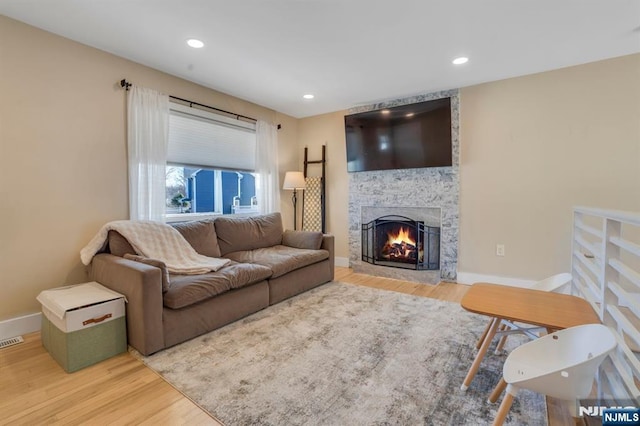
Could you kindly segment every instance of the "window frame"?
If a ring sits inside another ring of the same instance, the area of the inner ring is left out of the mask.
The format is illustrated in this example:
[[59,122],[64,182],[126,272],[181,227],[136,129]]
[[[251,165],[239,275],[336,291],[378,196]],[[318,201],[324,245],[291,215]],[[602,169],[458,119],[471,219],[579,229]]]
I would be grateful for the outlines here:
[[[252,174],[258,183],[256,164],[253,169],[234,169],[207,164],[186,164],[175,162],[168,158],[165,167],[176,167],[209,170],[214,172],[216,177],[215,184],[218,190],[214,199],[214,208],[217,211],[209,212],[177,213],[166,213],[169,206],[165,203],[165,221],[169,223],[213,218],[225,215],[221,197],[218,201],[218,198],[222,196],[222,178],[221,173],[224,171]],[[257,149],[257,133],[256,124],[235,118],[231,118],[225,115],[214,113],[190,106],[185,105],[171,101],[170,104],[170,114],[174,112],[181,116],[189,115],[194,116],[193,120],[199,120],[225,126],[237,127],[241,131],[245,130],[253,133],[256,137],[253,148],[254,157]],[[251,215],[259,213],[252,211],[245,213],[230,213],[233,214]],[[169,145],[171,142],[171,138],[169,138]]]

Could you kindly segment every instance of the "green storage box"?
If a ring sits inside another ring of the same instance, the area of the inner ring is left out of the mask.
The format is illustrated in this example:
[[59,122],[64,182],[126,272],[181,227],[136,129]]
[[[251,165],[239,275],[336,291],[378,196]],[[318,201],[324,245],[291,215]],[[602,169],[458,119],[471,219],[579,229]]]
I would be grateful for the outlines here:
[[65,287],[41,292],[38,297],[43,309],[41,336],[43,345],[55,360],[68,372],[73,372],[126,351],[127,347],[126,334],[125,297],[94,282],[93,282],[74,286]]

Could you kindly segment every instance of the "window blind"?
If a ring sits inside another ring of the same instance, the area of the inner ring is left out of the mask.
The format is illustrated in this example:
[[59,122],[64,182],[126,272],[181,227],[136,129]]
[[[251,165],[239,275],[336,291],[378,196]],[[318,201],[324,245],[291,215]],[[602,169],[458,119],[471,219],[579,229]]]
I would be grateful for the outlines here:
[[195,166],[204,166],[213,168],[243,171],[254,171],[256,167],[255,163],[256,143],[255,124],[248,123],[176,104],[172,104],[170,113],[169,130],[169,144],[167,158],[167,163]]

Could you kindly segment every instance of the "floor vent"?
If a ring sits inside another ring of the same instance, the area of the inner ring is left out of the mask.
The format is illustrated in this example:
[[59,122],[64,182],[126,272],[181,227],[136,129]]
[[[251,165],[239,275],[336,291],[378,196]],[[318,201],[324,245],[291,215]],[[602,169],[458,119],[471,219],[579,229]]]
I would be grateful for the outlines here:
[[0,349],[14,345],[24,342],[24,340],[21,335],[16,337],[10,338],[2,340],[0,340]]

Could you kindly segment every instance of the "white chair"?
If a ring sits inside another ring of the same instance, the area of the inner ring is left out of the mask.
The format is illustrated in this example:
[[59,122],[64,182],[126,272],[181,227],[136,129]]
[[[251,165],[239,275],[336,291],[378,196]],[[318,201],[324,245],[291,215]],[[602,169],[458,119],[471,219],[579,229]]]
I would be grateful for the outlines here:
[[[567,273],[561,273],[549,277],[533,284],[530,288],[536,290],[550,292],[556,291],[565,285],[571,282],[572,278],[571,274]],[[501,338],[495,350],[495,354],[499,354],[503,348],[509,334],[518,333],[524,333],[532,337],[530,332],[532,329],[523,328],[515,324],[505,320],[502,320],[500,327],[500,333],[503,333]],[[482,335],[476,344],[476,349],[480,348],[492,323],[495,318],[491,318]]]
[[615,349],[617,343],[614,335],[606,326],[598,324],[589,324],[565,329],[524,344],[513,350],[506,360],[503,369],[503,377],[494,393],[500,393],[505,386],[507,391],[500,406],[493,425],[502,425],[518,390],[522,388],[563,400],[571,402],[572,416],[576,417],[576,400],[589,396],[598,367],[608,354]]

